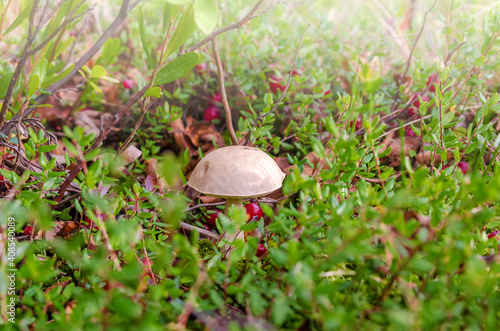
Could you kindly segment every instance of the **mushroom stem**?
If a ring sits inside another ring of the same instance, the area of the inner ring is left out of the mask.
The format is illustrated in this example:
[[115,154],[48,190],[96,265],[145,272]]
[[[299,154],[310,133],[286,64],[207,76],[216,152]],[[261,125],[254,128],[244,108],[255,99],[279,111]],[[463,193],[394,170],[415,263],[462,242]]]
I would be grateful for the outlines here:
[[[227,197],[226,201],[225,210],[225,215],[228,216],[229,210],[232,205],[234,205],[239,208],[243,208],[243,198],[236,198],[232,199]],[[224,233],[222,237],[230,243],[231,243],[236,239],[244,239],[244,232],[239,229],[237,229],[235,233],[231,235]],[[223,249],[223,251],[228,252],[232,248],[230,244],[226,244]]]
[[231,199],[233,198],[228,198],[226,199],[225,210],[225,215],[228,216],[228,213],[231,206],[234,205],[238,207],[239,208],[243,208],[243,199],[241,198],[237,198]]

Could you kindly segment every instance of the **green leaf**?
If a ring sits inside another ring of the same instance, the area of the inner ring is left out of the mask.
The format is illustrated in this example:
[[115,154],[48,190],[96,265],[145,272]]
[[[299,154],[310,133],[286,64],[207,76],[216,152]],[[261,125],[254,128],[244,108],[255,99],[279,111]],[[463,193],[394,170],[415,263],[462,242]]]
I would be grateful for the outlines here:
[[29,85],[28,86],[28,98],[31,98],[34,94],[38,88],[40,83],[40,78],[38,75],[34,74],[30,77]]
[[161,88],[157,86],[156,87],[152,87],[145,91],[145,97],[147,97],[152,96],[156,98],[160,98],[162,93],[161,92]]
[[10,32],[16,28],[18,26],[25,20],[29,17],[31,11],[32,5],[33,7],[33,2],[30,1],[29,5],[25,8],[15,20],[3,34],[4,35],[8,34]]
[[160,60],[163,61],[167,57],[180,48],[180,46],[184,44],[192,33],[194,29],[195,25],[193,11],[193,5],[190,5],[186,10],[170,41],[168,45],[164,57]]
[[57,145],[43,145],[38,147],[38,151],[43,153],[46,152],[50,152],[56,149],[57,149]]
[[163,33],[165,34],[170,26],[171,24],[173,10],[175,7],[170,4],[167,2],[165,5],[163,13]]
[[144,20],[143,16],[142,5],[139,9],[138,21],[139,25],[139,30],[141,38],[143,49],[147,57],[148,63],[151,68],[153,66],[151,56],[149,51],[149,47],[146,35],[144,24]]
[[217,0],[196,0],[194,4],[194,15],[195,21],[200,30],[206,34],[208,34],[212,32],[216,26],[218,13]]
[[[64,78],[73,70],[74,66],[74,64],[73,64],[67,68],[61,73],[59,75],[48,79],[43,82],[42,81],[41,87],[44,88],[48,87],[54,83]],[[1,85],[0,87],[0,92],[1,90]]]
[[137,79],[138,89],[141,90],[145,87],[147,83],[143,76],[139,73],[138,74]]
[[100,78],[107,75],[107,73],[105,69],[101,66],[99,65],[95,65],[92,69],[90,73],[90,78]]
[[480,67],[484,64],[485,60],[484,56],[480,56],[474,60],[474,66],[479,67]]
[[169,63],[159,70],[155,78],[154,85],[160,85],[169,83],[183,76],[191,70],[192,70],[197,63],[199,59],[199,55],[194,52],[189,52],[179,57],[178,57]]
[[3,99],[5,96],[9,85],[13,75],[13,73],[5,73],[0,79],[0,99]]

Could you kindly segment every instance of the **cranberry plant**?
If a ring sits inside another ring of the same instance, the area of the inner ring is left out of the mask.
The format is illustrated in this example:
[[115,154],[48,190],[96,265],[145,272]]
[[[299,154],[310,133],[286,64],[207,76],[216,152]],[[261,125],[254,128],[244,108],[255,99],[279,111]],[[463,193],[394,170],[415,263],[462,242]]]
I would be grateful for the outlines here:
[[[0,49],[0,94],[2,106],[0,116],[0,292],[2,324],[11,329],[221,329],[236,330],[315,329],[496,329],[500,323],[500,244],[499,83],[500,26],[498,13],[481,2],[425,1],[418,4],[356,1],[349,4],[338,2],[169,0],[165,1],[112,1],[105,5],[73,0],[59,2],[37,1],[0,2]],[[199,160],[215,149],[234,142],[267,151],[287,175],[282,189],[262,198],[246,200],[244,209],[224,214],[224,200],[198,194],[185,184]],[[16,257],[8,257],[8,223],[15,219]],[[222,234],[242,230],[246,240],[235,240],[228,254]],[[9,295],[8,269],[11,261],[16,268],[15,292]],[[15,323],[11,323],[7,303],[11,296],[15,299]]]

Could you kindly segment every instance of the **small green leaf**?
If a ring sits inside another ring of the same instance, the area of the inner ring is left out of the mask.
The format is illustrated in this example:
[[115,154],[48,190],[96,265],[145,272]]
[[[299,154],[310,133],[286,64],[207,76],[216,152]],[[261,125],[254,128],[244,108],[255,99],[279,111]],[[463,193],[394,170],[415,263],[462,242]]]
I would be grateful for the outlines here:
[[145,91],[145,97],[147,97],[152,96],[156,98],[160,98],[162,93],[161,92],[161,88],[157,86],[156,87],[152,87]]
[[180,46],[184,44],[187,40],[194,30],[195,24],[193,12],[193,7],[191,4],[186,10],[169,43],[163,58],[160,60],[163,61],[167,57],[180,48]]
[[100,78],[107,75],[107,73],[105,69],[101,66],[99,65],[95,65],[92,69],[90,73],[90,78]]
[[480,67],[484,64],[485,60],[484,56],[480,56],[474,60],[474,66],[479,67]]
[[160,85],[169,83],[183,76],[191,70],[192,70],[197,63],[199,59],[199,55],[194,52],[189,52],[179,57],[178,57],[169,63],[159,70],[155,78],[154,85]]
[[196,0],[194,4],[194,15],[195,21],[200,30],[206,34],[208,34],[212,32],[216,26],[218,13],[217,0]]
[[163,13],[163,33],[166,33],[171,24],[173,10],[175,7],[170,4],[167,2],[166,1]]
[[25,20],[29,17],[33,3],[34,2],[30,1],[29,4],[20,14],[15,20],[3,34],[4,35],[8,34],[10,32],[16,28],[18,26]]
[[9,85],[13,75],[13,73],[5,73],[0,79],[0,99],[3,99],[5,96]]
[[[45,88],[60,80],[64,78],[73,70],[74,66],[74,64],[73,64],[67,68],[61,73],[57,76],[56,77],[52,77],[42,82],[41,87],[44,88]],[[1,90],[1,85],[0,87],[0,92]]]
[[58,148],[57,147],[56,145],[43,145],[38,147],[38,151],[43,153],[46,152],[50,152]]
[[151,56],[149,51],[149,47],[146,35],[144,24],[144,20],[143,16],[142,5],[139,9],[138,21],[139,25],[139,31],[142,43],[143,49],[147,57],[149,66],[152,67],[152,61]]
[[37,75],[35,74],[30,77],[30,81],[28,87],[28,98],[31,98],[35,93],[39,86],[40,82],[40,77]]

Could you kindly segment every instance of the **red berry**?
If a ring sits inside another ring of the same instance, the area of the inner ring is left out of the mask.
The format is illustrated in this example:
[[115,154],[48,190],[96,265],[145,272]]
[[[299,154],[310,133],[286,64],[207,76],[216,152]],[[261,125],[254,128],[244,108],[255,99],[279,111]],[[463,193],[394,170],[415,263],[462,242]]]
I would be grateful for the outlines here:
[[216,210],[215,213],[211,214],[208,214],[205,219],[205,223],[211,228],[216,228],[216,221],[218,217],[218,216],[221,212],[218,210]]
[[408,127],[405,127],[405,132],[407,136],[412,137],[416,136],[415,132],[413,130],[410,126],[406,126]]
[[135,83],[135,82],[129,79],[124,79],[126,80],[123,80],[122,84],[125,89],[131,89]]
[[221,113],[218,107],[213,105],[210,105],[205,111],[203,115],[203,119],[206,121],[211,121],[216,120],[221,118]]
[[423,95],[419,93],[417,93],[412,100],[413,101],[413,106],[414,106],[418,109],[420,106],[420,104],[419,95],[423,102],[428,102],[430,100],[428,96],[427,95]]
[[256,255],[257,257],[261,257],[265,255],[267,253],[267,249],[264,244],[258,244]]
[[450,167],[450,164],[446,165],[443,167],[443,171],[444,170]]
[[204,229],[208,231],[211,231],[211,228],[206,224],[202,224]]
[[145,257],[141,259],[141,264],[144,266],[151,266],[153,265],[153,261],[150,259],[146,257]]
[[198,73],[202,73],[206,71],[208,66],[207,65],[206,63],[201,63],[197,65],[196,64],[195,68]]
[[252,220],[257,221],[264,216],[263,210],[261,208],[259,204],[254,202],[251,202],[246,205],[245,204],[246,213],[248,216],[248,220]]
[[275,93],[276,93],[278,89],[282,91],[286,90],[285,89],[285,86],[281,85],[280,81],[277,77],[273,76],[270,79],[269,86],[272,92]]
[[222,102],[222,98],[220,94],[216,92],[212,95],[211,94],[210,100],[210,104],[212,105],[216,103],[217,101],[218,103]]
[[31,234],[33,231],[33,226],[28,226],[24,229],[23,234],[23,236],[27,236],[31,235]]
[[438,74],[433,74],[431,75],[430,75],[427,81],[426,85],[429,86],[429,91],[434,92],[435,92],[435,83],[439,84],[439,79],[437,75]]
[[329,88],[324,94],[324,96],[328,95],[332,92],[331,91]]
[[488,234],[488,239],[495,238],[498,240],[500,240],[500,236],[497,235],[500,233],[500,231],[496,230]]
[[408,110],[408,115],[409,117],[413,117],[413,116],[417,115],[417,109],[414,107],[410,107]]
[[460,161],[457,165],[457,167],[461,170],[463,174],[467,174],[466,173],[469,167],[468,163],[465,161]]
[[[362,123],[361,119],[357,118],[356,120],[355,129],[357,131],[361,129],[362,127]],[[351,128],[353,124],[353,121],[351,121],[349,125]]]

